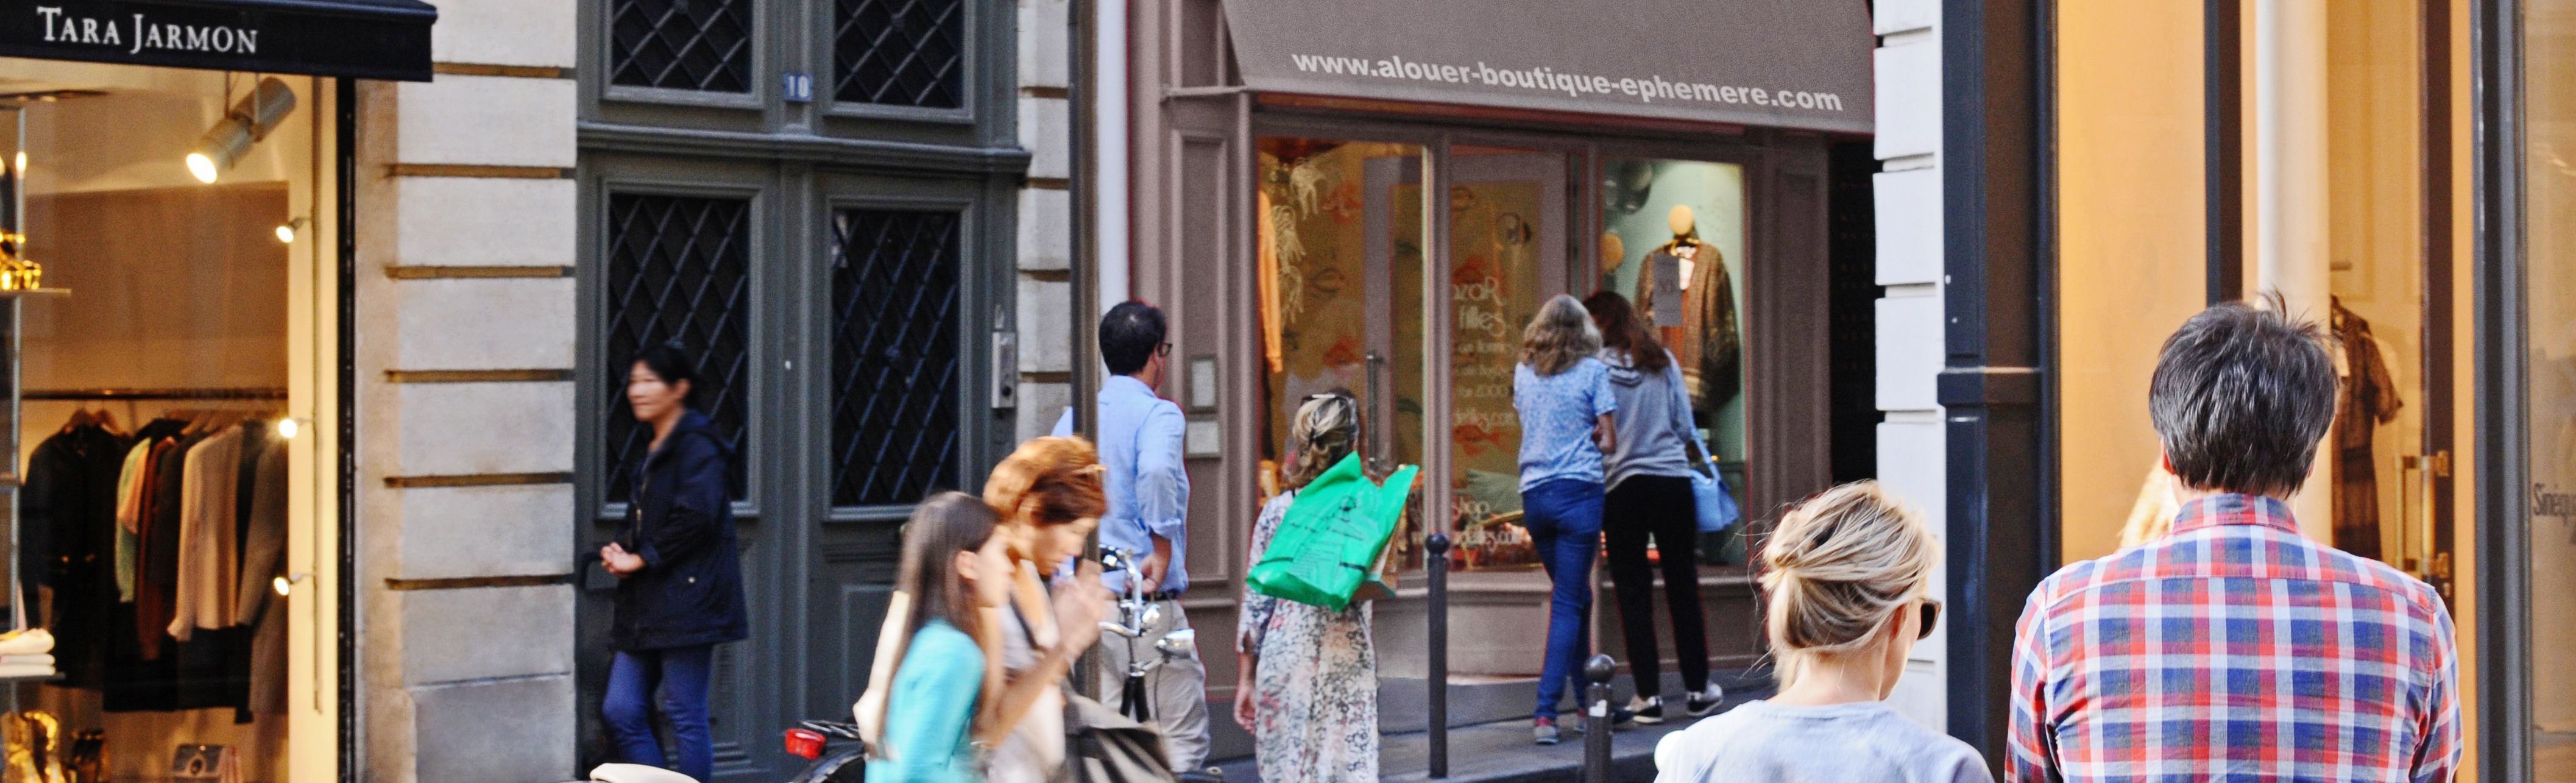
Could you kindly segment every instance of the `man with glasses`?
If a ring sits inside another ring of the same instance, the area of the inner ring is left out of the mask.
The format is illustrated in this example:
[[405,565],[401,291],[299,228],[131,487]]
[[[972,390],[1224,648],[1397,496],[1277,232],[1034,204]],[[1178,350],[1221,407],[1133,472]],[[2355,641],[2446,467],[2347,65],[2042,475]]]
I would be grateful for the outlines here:
[[2151,380],[2149,411],[2181,504],[2170,533],[2104,558],[2073,564],[2042,582],[2026,602],[2014,648],[2007,778],[2014,781],[2293,780],[2444,781],[2454,775],[2462,754],[2453,624],[2433,588],[2383,563],[2304,539],[2286,501],[2301,488],[2336,411],[2337,371],[2318,325],[2290,319],[2276,296],[2266,309],[2228,302],[2199,313],[2167,340]]
[[[1139,556],[1135,571],[1146,584],[1147,600],[1159,606],[1159,620],[1143,628],[1143,653],[1152,655],[1151,642],[1189,624],[1178,600],[1188,585],[1185,563],[1189,483],[1183,464],[1185,418],[1177,405],[1156,395],[1166,377],[1170,349],[1163,312],[1136,300],[1112,307],[1099,323],[1097,340],[1110,377],[1099,390],[1094,435],[1104,473],[1108,512],[1099,522],[1098,535],[1102,550],[1125,550]],[[1204,664],[1195,657],[1165,661],[1146,676],[1151,713],[1163,731],[1174,770],[1191,771],[1203,767],[1209,743]],[[1097,698],[1106,705],[1118,706],[1131,654],[1127,639],[1102,638]],[[1122,596],[1129,589],[1125,573],[1104,574],[1104,586]],[[1074,435],[1072,410],[1068,409],[1053,430],[1057,436]]]

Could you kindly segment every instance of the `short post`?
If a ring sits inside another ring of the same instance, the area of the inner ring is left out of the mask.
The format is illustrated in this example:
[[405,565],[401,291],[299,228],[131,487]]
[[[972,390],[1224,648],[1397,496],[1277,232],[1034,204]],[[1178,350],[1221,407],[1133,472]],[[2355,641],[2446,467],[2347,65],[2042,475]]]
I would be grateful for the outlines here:
[[1583,780],[1593,783],[1608,783],[1611,779],[1613,727],[1611,682],[1615,674],[1616,663],[1609,655],[1599,654],[1590,659],[1584,671],[1588,686],[1584,697],[1585,749]]
[[1447,609],[1447,580],[1451,539],[1445,532],[1434,532],[1426,538],[1426,574],[1429,595],[1427,652],[1429,675],[1426,680],[1428,725],[1428,775],[1434,780],[1448,777],[1447,686],[1448,682]]

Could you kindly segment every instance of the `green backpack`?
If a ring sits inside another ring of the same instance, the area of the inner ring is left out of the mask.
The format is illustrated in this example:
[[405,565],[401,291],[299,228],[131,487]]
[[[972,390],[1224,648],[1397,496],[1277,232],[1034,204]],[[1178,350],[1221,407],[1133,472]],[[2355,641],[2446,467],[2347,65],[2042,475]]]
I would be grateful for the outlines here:
[[1356,454],[1347,456],[1299,491],[1261,558],[1249,572],[1248,586],[1261,594],[1340,611],[1347,607],[1363,584],[1373,578],[1381,556],[1398,527],[1419,466],[1401,466],[1383,485],[1369,481]]

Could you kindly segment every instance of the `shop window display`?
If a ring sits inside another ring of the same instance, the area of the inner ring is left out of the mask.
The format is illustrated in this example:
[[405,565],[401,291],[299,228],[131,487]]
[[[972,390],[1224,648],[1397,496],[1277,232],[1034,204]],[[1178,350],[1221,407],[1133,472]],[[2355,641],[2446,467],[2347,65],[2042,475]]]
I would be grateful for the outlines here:
[[[1746,202],[1743,166],[1730,163],[1612,158],[1603,162],[1601,261],[1600,287],[1628,296],[1680,362],[1695,420],[1740,506],[1746,484],[1745,383]],[[1702,543],[1702,562],[1744,563],[1742,524]]]
[[[17,685],[21,707],[53,720],[12,725],[12,743],[47,747],[74,780],[162,780],[184,754],[230,759],[250,781],[287,779],[288,670],[290,491],[313,482],[308,468],[290,468],[290,335],[293,278],[317,270],[317,162],[316,81],[123,66],[49,64],[23,66],[0,97],[0,137],[6,137],[11,231],[25,234],[23,258],[42,264],[41,286],[60,295],[3,299],[21,327],[20,404],[16,425],[20,584],[24,622],[50,630],[57,677],[40,686]],[[0,640],[0,677],[24,659]]]

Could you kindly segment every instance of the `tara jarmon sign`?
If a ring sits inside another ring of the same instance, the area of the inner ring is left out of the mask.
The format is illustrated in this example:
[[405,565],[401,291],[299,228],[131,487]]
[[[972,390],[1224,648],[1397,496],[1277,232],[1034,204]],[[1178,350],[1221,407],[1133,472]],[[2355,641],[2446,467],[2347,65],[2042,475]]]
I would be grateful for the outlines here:
[[435,8],[413,0],[0,0],[0,56],[118,63],[208,69],[416,81],[430,79],[430,27],[436,18]]

